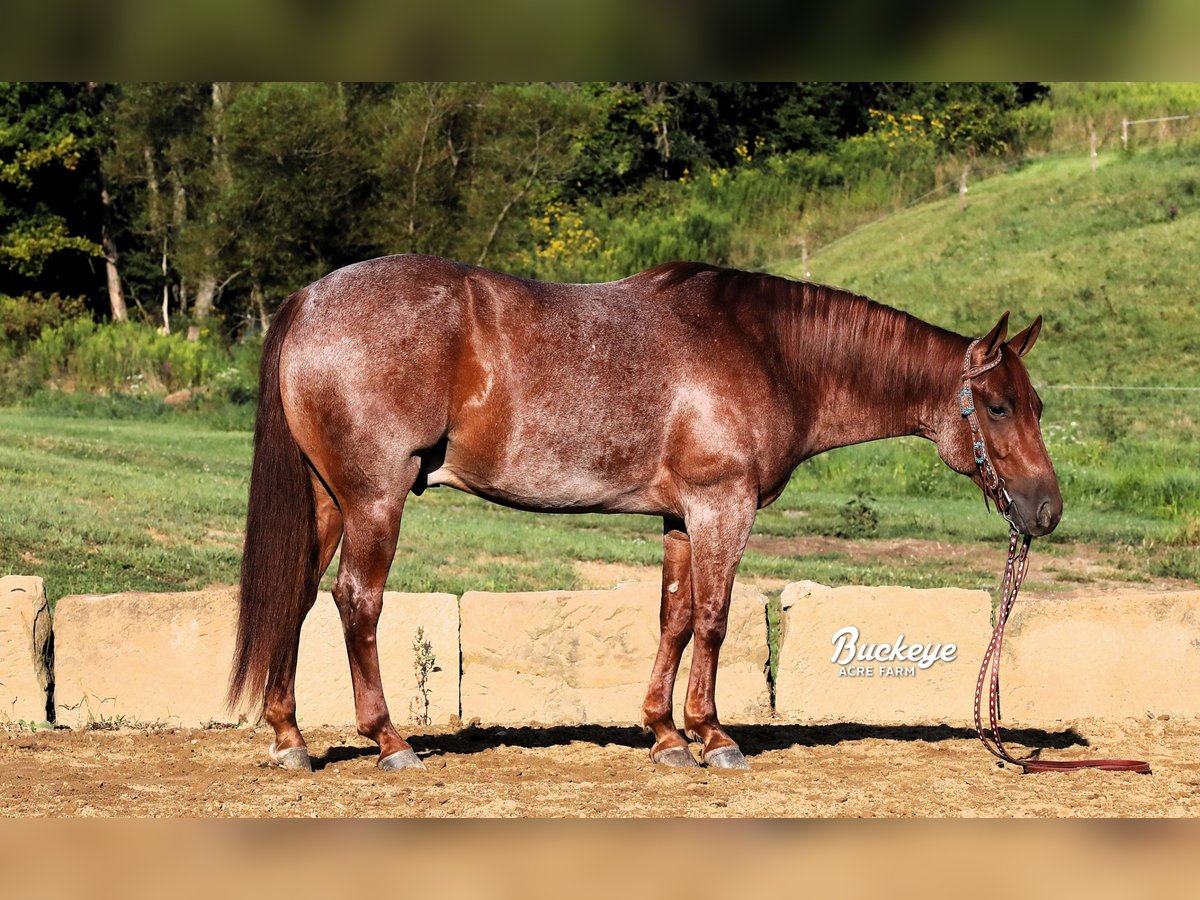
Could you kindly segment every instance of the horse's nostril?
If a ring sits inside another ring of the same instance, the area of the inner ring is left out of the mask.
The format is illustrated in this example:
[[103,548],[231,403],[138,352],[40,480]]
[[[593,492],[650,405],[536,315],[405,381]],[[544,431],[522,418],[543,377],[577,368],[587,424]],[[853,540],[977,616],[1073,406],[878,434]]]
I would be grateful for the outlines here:
[[1051,525],[1052,515],[1049,501],[1047,500],[1040,505],[1037,512],[1036,521],[1040,528],[1047,528]]

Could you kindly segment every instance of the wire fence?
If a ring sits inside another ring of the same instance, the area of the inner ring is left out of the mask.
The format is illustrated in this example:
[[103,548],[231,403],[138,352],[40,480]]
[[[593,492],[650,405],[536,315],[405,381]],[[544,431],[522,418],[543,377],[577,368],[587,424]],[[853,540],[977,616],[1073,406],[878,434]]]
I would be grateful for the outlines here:
[[1108,390],[1158,392],[1200,392],[1200,386],[1147,386],[1125,385],[1086,385],[1064,384],[1036,385],[1037,390]]
[[1131,120],[1127,118],[1122,119],[1122,142],[1124,150],[1128,148],[1130,134],[1129,130],[1131,126],[1146,124],[1188,120],[1200,114],[1182,114],[1184,115],[1168,116],[1135,120]]
[[[1011,160],[1001,160],[985,166],[965,164],[957,188],[951,183],[941,184],[907,201],[903,205],[889,211],[810,251],[805,238],[802,266],[804,278],[811,277],[807,267],[809,259],[818,255],[864,230],[889,219],[899,213],[912,208],[939,194],[949,194],[957,191],[960,197],[960,208],[965,208],[969,174],[980,180],[1033,162],[1056,159],[1078,158],[1078,151],[1048,151],[1029,154]],[[1123,117],[1121,137],[1123,149],[1128,150],[1131,126],[1187,120],[1200,117],[1199,113],[1132,120]],[[1088,153],[1093,171],[1098,167],[1098,137],[1094,127],[1091,131]]]
[[[823,244],[807,254],[806,258],[817,255],[837,245],[865,229],[891,218],[899,213],[917,206],[937,194],[949,194],[956,191],[962,196],[967,192],[966,176],[964,175],[957,188],[949,183],[939,185],[870,221],[859,226],[833,240]],[[1036,161],[1055,158],[1067,158],[1078,154],[1064,152],[1031,154],[1010,160],[1000,161],[989,166],[974,169],[978,177],[984,178]],[[804,277],[810,277],[809,272],[805,270]]]

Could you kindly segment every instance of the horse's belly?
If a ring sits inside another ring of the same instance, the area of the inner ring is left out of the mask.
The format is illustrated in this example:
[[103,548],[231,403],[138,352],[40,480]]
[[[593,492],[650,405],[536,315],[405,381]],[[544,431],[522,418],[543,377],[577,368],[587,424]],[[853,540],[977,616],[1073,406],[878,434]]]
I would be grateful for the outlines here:
[[613,368],[585,358],[567,367],[559,359],[528,356],[522,357],[508,372],[498,359],[476,355],[484,361],[463,380],[451,403],[444,463],[430,475],[429,484],[446,484],[506,504],[533,510],[580,511],[657,511],[655,484],[661,476],[664,422],[669,412],[661,383],[633,370],[614,373]]
[[428,486],[445,485],[501,503],[529,510],[655,512],[659,509],[653,475],[647,467],[631,466],[605,453],[561,455],[554,448],[534,445],[524,446],[518,451],[503,444],[477,448],[457,446],[450,441],[443,464],[428,475]]

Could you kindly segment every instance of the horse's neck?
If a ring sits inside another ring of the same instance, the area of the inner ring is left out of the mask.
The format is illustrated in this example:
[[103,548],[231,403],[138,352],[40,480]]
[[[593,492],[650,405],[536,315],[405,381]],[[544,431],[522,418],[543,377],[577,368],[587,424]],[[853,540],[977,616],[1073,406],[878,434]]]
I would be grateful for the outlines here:
[[813,405],[805,411],[813,418],[808,434],[809,453],[890,437],[917,435],[932,439],[953,406],[967,340],[908,315],[852,295],[818,288],[806,300],[807,312],[798,336],[801,352],[796,358],[802,394],[808,394]]

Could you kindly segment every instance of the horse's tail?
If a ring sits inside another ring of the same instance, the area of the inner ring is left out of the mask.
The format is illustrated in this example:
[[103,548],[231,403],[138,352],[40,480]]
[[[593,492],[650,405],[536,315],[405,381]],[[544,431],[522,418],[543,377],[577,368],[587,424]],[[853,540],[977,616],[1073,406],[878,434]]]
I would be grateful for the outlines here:
[[234,709],[246,695],[263,695],[268,676],[292,664],[304,611],[317,589],[319,552],[315,516],[315,503],[306,461],[287,424],[280,391],[280,350],[303,297],[303,290],[288,298],[275,316],[263,345],[246,529],[240,581],[240,609],[228,701]]

